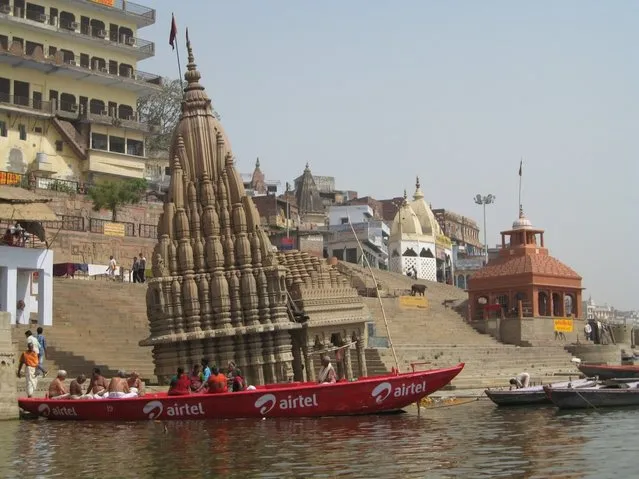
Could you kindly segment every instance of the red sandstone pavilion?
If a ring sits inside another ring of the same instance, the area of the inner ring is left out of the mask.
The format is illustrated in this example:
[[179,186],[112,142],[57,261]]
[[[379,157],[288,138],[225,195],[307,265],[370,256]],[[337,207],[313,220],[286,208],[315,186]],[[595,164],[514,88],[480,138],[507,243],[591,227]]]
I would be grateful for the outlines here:
[[513,224],[512,229],[501,232],[501,248],[498,256],[471,277],[468,283],[470,314],[470,320],[487,319],[495,313],[502,318],[515,317],[521,319],[525,317],[581,318],[582,277],[572,269],[550,255],[544,243],[544,230],[535,228],[520,209],[519,217]]

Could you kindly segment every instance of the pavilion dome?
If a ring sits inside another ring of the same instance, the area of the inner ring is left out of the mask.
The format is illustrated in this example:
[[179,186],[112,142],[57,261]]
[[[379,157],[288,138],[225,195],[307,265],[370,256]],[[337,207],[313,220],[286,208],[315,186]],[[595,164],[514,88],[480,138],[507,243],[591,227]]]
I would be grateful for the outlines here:
[[519,216],[517,220],[513,222],[512,228],[513,230],[528,229],[532,229],[533,227],[532,222],[525,216],[522,208],[520,206],[520,211]]
[[423,234],[435,238],[439,236],[443,236],[443,232],[428,203],[426,202],[425,197],[421,189],[420,184],[419,177],[416,178],[416,190],[413,196],[413,201],[409,204],[417,216],[420,223]]
[[391,228],[390,238],[392,242],[394,240],[411,239],[418,239],[424,235],[419,218],[407,200],[406,191],[405,193],[403,202],[394,218]]

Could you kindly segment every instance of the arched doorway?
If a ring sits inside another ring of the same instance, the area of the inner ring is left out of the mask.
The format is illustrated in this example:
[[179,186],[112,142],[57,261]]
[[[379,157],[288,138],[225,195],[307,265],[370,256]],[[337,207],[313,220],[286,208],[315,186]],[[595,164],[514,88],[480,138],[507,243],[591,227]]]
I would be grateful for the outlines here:
[[466,288],[466,284],[465,277],[463,274],[459,274],[457,278],[457,287],[464,289]]
[[570,294],[566,294],[564,298],[564,305],[565,313],[566,317],[575,315],[576,311],[573,311],[573,305],[575,304],[573,296]]
[[538,294],[538,312],[539,316],[550,316],[549,306],[549,297],[546,292],[540,291]]
[[552,296],[553,304],[553,308],[552,315],[555,317],[562,317],[563,315],[563,302],[562,295],[558,293],[553,293]]

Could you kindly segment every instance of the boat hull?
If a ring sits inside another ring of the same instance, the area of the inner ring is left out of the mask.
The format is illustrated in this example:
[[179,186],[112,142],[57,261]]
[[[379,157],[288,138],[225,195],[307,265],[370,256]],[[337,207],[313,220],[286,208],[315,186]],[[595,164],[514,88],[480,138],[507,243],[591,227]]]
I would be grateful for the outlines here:
[[627,389],[600,389],[592,388],[577,390],[565,388],[557,389],[546,388],[545,390],[548,397],[559,409],[580,409],[589,408],[616,407],[639,406],[639,389],[635,388]]
[[[531,387],[509,390],[505,390],[489,389],[485,390],[485,394],[498,406],[510,406],[549,405],[553,403],[547,396],[544,390],[544,386],[531,386]],[[550,387],[555,388],[568,387],[569,383],[573,388],[582,387],[593,384],[592,380],[584,379],[551,384]]]
[[331,384],[303,383],[293,383],[269,385],[248,391],[218,394],[196,394],[181,396],[170,396],[165,393],[149,394],[139,398],[121,399],[54,400],[43,398],[22,398],[18,400],[20,408],[32,414],[58,420],[134,421],[147,420],[225,419],[236,418],[291,417],[309,417],[372,414],[399,410],[442,388],[458,375],[464,367],[463,363],[454,367],[411,373],[363,378],[356,381]]
[[597,376],[601,379],[628,378],[639,378],[639,366],[629,365],[597,365],[581,364],[577,367],[586,377],[593,377]]

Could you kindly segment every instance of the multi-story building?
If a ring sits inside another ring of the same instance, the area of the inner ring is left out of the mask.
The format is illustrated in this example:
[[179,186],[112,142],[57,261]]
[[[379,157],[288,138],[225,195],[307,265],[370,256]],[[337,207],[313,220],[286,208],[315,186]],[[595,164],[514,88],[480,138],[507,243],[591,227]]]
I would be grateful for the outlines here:
[[[155,22],[155,10],[129,1],[119,0],[0,0],[0,138],[0,170],[16,173],[34,173],[39,177],[91,182],[102,176],[141,178],[145,176],[145,137],[150,131],[150,126],[142,122],[136,110],[137,98],[156,91],[161,87],[161,77],[137,70],[137,62],[154,56],[154,43],[138,37],[138,30]],[[19,175],[4,175],[15,179]]]

